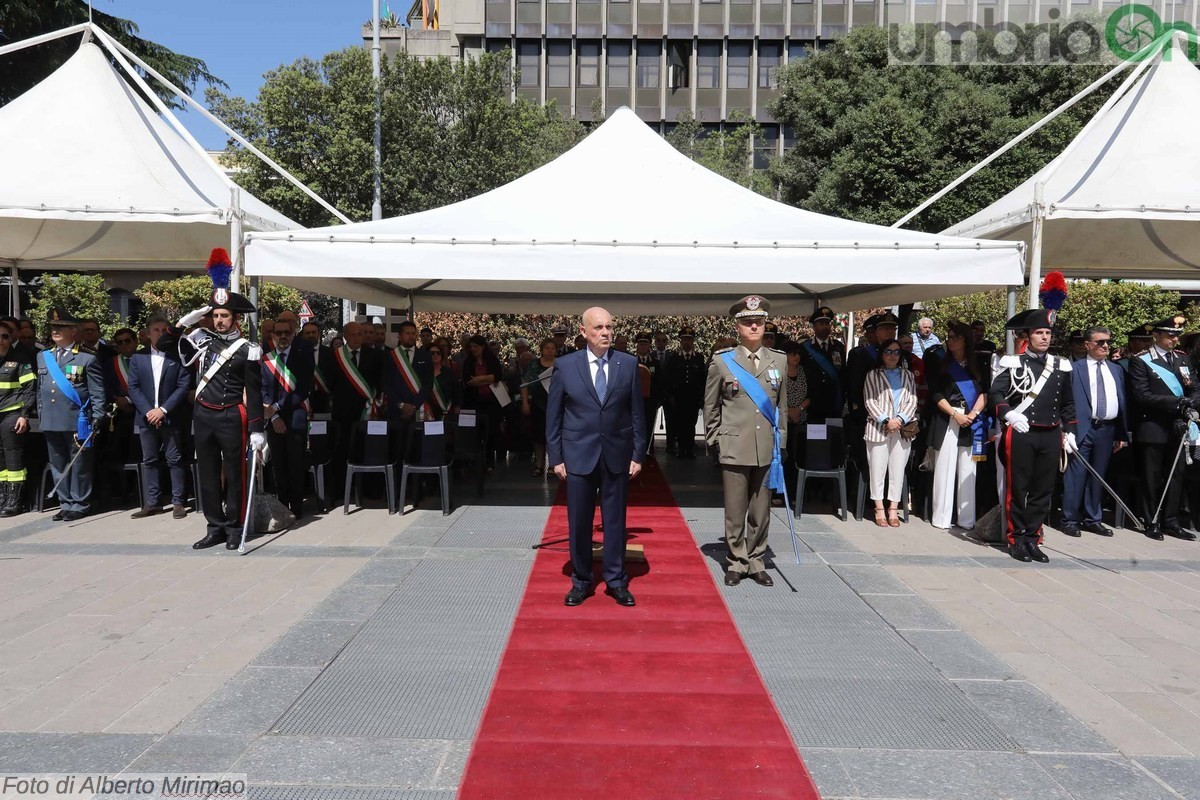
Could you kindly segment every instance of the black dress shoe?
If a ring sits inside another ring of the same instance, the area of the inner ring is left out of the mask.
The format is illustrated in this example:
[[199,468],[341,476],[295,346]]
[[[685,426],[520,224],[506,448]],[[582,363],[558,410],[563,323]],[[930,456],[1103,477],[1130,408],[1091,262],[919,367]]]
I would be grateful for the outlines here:
[[1021,536],[1017,533],[1014,543],[1009,545],[1009,551],[1012,558],[1025,563],[1031,562],[1032,558],[1025,546]]
[[1192,532],[1184,529],[1177,525],[1163,526],[1163,532],[1168,535],[1186,541],[1196,541],[1196,535]]
[[86,516],[83,512],[73,511],[62,512],[62,521],[76,521],[82,519]]
[[1101,523],[1097,522],[1085,522],[1080,527],[1082,530],[1087,531],[1100,536],[1111,537],[1114,535],[1112,530],[1108,528]]
[[605,593],[614,598],[618,605],[629,607],[635,606],[635,599],[627,587],[607,587]]
[[1158,523],[1150,523],[1144,532],[1147,537],[1158,541],[1162,541],[1164,537],[1161,529]]
[[1025,543],[1026,549],[1033,560],[1042,563],[1048,563],[1051,559],[1039,548],[1036,535],[1026,537]]
[[192,547],[197,550],[209,548],[220,544],[226,541],[226,537],[222,534],[209,533],[202,539],[194,543]]
[[1081,527],[1078,523],[1072,522],[1061,522],[1059,528],[1060,532],[1071,537],[1081,537]]
[[748,577],[756,583],[765,587],[770,587],[774,585],[773,579],[771,577],[766,571],[760,571],[759,572],[751,573]]
[[564,599],[564,605],[571,607],[580,605],[586,599],[587,591],[581,588],[573,587],[567,594]]
[[227,550],[237,550],[240,545],[240,536],[235,537],[227,537],[225,546]]
[[738,573],[733,571],[726,571],[724,578],[724,582],[726,586],[735,586],[739,584],[741,580],[745,577],[742,573]]
[[52,516],[52,521],[64,521],[66,512],[61,510]]

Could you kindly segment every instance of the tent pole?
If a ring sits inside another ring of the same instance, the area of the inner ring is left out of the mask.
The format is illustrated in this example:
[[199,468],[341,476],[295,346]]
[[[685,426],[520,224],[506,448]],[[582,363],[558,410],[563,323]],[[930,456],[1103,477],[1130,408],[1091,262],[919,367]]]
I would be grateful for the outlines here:
[[241,280],[244,271],[242,245],[243,229],[240,201],[240,189],[235,185],[230,188],[231,210],[232,214],[230,222],[230,255],[233,268],[233,278],[231,282],[234,291],[239,291],[241,287]]
[[1042,255],[1042,242],[1044,234],[1045,209],[1044,202],[1044,183],[1037,182],[1034,189],[1032,240],[1029,269],[1029,286],[1028,309],[1035,309],[1039,307],[1039,300],[1038,293],[1041,281]]
[[0,55],[19,51],[34,46],[85,31],[89,28],[89,23],[82,23],[67,28],[16,42],[0,47]]
[[373,37],[371,50],[374,106],[373,145],[373,189],[372,220],[382,220],[382,207],[381,202],[382,192],[381,173],[382,107],[380,23],[380,0],[373,0]]
[[[1019,286],[1008,286],[1007,296],[1006,320],[1011,318],[1016,315],[1018,291]],[[1012,353],[1015,345],[1014,336],[1014,331],[1005,329],[1005,353]]]
[[[994,152],[961,175],[938,192],[927,199],[892,225],[891,227],[901,227],[978,172],[1086,97],[1121,71],[1129,67],[1132,62],[1123,61],[1098,79]],[[1149,52],[1158,44],[1162,37],[1160,37],[1137,53],[1135,58]],[[1147,62],[1143,61],[1139,66],[1143,69]]]
[[10,266],[10,314],[15,317],[20,318],[21,311],[20,306],[19,283],[20,285],[19,270],[18,263],[14,260]]
[[[250,338],[252,342],[258,341],[259,335],[259,327],[261,312],[257,311],[249,315],[250,321]],[[260,278],[256,276],[251,279],[249,289],[249,300],[257,309],[259,301]]]
[[299,180],[213,114],[206,108],[176,86],[122,45],[109,37],[97,27],[93,26],[99,35],[103,36],[108,44],[118,49],[135,64],[174,93],[187,104],[260,159],[279,174],[344,223],[351,223],[350,219]]

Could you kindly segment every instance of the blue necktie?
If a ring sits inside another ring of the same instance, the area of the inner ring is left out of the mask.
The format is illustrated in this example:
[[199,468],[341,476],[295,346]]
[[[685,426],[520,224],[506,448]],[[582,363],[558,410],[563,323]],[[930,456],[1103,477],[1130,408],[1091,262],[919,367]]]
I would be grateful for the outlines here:
[[1104,364],[1097,364],[1096,385],[1096,418],[1099,420],[1105,420],[1107,413],[1107,400],[1105,383],[1103,379]]
[[595,380],[595,388],[600,402],[603,403],[605,399],[607,383],[605,368],[608,359],[597,359],[596,363],[597,369]]

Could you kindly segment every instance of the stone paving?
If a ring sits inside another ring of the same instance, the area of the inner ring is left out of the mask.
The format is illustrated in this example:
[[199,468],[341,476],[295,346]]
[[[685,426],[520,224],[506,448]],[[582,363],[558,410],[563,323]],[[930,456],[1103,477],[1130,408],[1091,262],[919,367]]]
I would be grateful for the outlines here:
[[[481,500],[468,489],[449,518],[424,506],[400,517],[372,507],[343,516],[339,509],[278,536],[257,539],[249,555],[188,549],[203,532],[203,518],[131,520],[120,511],[65,525],[33,513],[0,522],[0,768],[7,772],[245,772],[261,800],[432,800],[454,796],[555,488],[528,477],[525,464],[497,474]],[[851,798],[1200,798],[1200,545],[1148,540],[1128,530],[1109,540],[1048,534],[1050,565],[1024,565],[960,535],[933,529],[917,518],[896,530],[812,511],[801,522],[802,565],[795,565],[782,511],[772,524],[777,586],[720,588],[771,692],[824,796]],[[720,493],[715,470],[703,459],[668,464],[668,477],[716,580],[720,576]]]

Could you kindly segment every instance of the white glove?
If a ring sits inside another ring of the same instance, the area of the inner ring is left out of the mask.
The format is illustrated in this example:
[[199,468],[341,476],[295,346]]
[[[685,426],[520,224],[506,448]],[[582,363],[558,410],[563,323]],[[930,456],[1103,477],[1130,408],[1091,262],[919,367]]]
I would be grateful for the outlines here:
[[192,311],[182,317],[178,322],[178,327],[185,328],[195,325],[208,314],[212,311],[212,307],[207,305]]
[[1028,418],[1023,414],[1013,409],[1006,413],[1004,418],[1007,423],[1019,433],[1025,433],[1029,431],[1029,423]]
[[1064,438],[1063,442],[1063,446],[1067,453],[1072,454],[1077,454],[1079,449],[1078,447],[1076,437],[1074,433],[1067,433]]
[[256,432],[249,435],[249,441],[253,450],[260,452],[264,450],[267,444],[265,434]]

